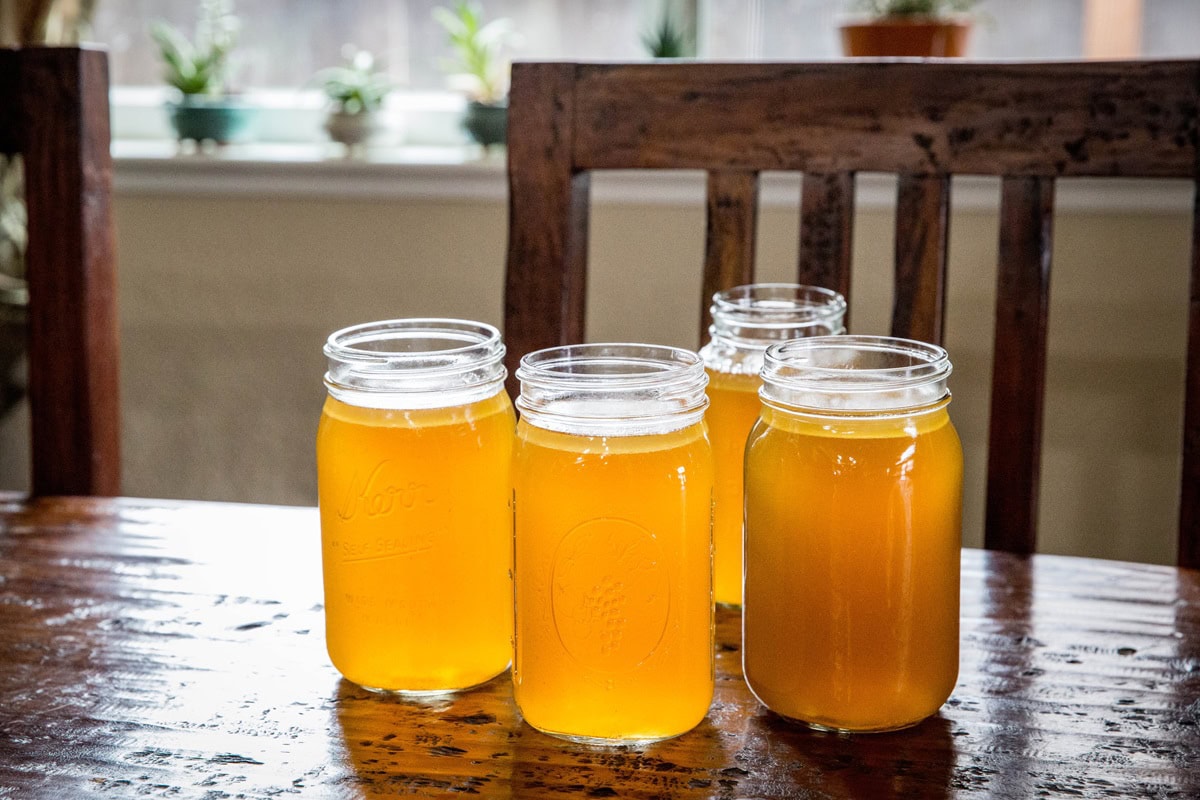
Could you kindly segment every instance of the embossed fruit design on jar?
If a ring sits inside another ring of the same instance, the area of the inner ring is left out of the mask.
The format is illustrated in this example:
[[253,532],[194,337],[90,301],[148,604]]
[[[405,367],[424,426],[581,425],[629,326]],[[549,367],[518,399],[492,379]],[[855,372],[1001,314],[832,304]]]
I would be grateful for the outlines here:
[[510,663],[512,633],[510,471],[515,416],[504,388],[503,344],[496,328],[475,322],[435,319],[412,319],[363,324],[335,332],[324,347],[330,366],[324,380],[329,391],[317,433],[318,488],[322,535],[327,650],[335,667],[348,679],[370,689],[419,694],[452,691],[477,685],[504,671]]
[[521,412],[514,458],[516,644],[513,674],[515,698],[527,723],[544,732],[580,741],[650,741],[678,735],[694,727],[705,716],[713,694],[713,617],[711,560],[712,456],[704,422],[706,374],[697,355],[689,351],[648,345],[598,344],[554,348],[526,355],[517,373],[522,389],[517,405]]

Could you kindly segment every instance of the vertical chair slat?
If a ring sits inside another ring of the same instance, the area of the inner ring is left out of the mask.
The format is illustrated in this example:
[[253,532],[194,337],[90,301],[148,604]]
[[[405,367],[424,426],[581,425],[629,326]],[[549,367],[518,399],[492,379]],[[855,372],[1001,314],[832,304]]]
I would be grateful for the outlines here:
[[940,344],[943,338],[946,283],[950,179],[948,175],[900,175],[898,185],[895,236],[895,277],[891,335]]
[[513,397],[520,393],[515,373],[521,356],[537,349],[584,340],[589,189],[589,174],[572,170],[574,87],[574,64],[527,63],[513,65],[508,126],[509,234],[505,288],[505,305],[508,388]]
[[1054,188],[1053,179],[1042,177],[1009,177],[1002,180],[998,283],[988,457],[988,489],[986,505],[985,547],[1019,553],[1032,553],[1035,547],[1047,346],[1047,330]]
[[[854,174],[850,172],[804,173],[802,185],[799,260],[797,277],[798,283],[819,286],[837,291],[849,300],[854,204]],[[849,310],[846,316],[847,328],[849,324]]]
[[[1178,537],[1178,564],[1183,567],[1200,568],[1200,178],[1196,182],[1193,212],[1189,315],[1182,468],[1181,498]],[[1198,154],[1197,176],[1200,176],[1200,154]]]
[[112,177],[109,125],[107,57],[103,52],[73,48],[27,48],[21,52],[22,136],[28,216],[27,278],[30,303],[28,378],[32,451],[32,495],[115,495],[120,493],[119,379],[115,248],[110,200]]
[[707,211],[705,257],[701,303],[700,342],[706,341],[711,322],[710,301],[714,293],[739,285],[752,282],[754,274],[754,259],[758,204],[758,172],[715,171],[707,174]]
[[8,155],[19,151],[20,110],[19,95],[20,85],[19,50],[0,48],[0,153]]

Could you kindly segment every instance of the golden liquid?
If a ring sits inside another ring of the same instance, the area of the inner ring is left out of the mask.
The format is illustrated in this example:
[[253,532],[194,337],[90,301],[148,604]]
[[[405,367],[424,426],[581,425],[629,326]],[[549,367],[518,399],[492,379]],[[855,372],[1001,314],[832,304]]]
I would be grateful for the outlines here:
[[713,610],[711,588],[712,456],[703,423],[666,434],[617,437],[586,437],[548,431],[520,421],[514,463],[516,602],[516,645],[513,672],[515,698],[526,721],[543,732],[579,739],[662,739],[682,733],[695,726],[707,712],[713,693]]
[[743,617],[745,677],[751,689],[766,706],[784,716],[822,727],[861,731],[886,730],[909,726],[936,712],[950,694],[957,678],[962,458],[960,441],[944,409],[896,420],[818,422],[764,407],[762,420],[752,432],[747,451],[746,573]]
[[758,418],[761,405],[757,392],[762,382],[757,374],[736,375],[710,371],[707,392],[710,402],[706,415],[714,456],[715,480],[714,505],[714,595],[717,603],[735,606],[742,604],[743,556],[743,485],[744,461],[747,437]]
[[363,409],[328,398],[318,429],[317,457],[324,574],[327,649],[334,666],[349,680],[370,688],[416,692],[446,691],[478,685],[505,670],[511,660],[511,520],[509,501],[514,415],[507,395],[502,391],[491,398],[463,406],[416,410]]

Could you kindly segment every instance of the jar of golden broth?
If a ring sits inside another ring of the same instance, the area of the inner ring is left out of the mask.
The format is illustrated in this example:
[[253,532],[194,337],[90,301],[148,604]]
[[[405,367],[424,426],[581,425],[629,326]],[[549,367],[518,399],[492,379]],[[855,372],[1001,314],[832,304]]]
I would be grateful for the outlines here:
[[750,435],[746,451],[745,588],[743,615],[744,674],[752,692],[773,712],[816,728],[856,732],[885,731],[908,727],[935,713],[953,690],[958,671],[962,450],[948,413],[950,363],[943,348],[911,340],[866,336],[830,336],[791,341],[768,348],[762,373],[761,416]]
[[328,395],[317,433],[318,488],[322,536],[327,648],[334,666],[349,680],[371,689],[418,694],[458,690],[478,685],[504,671],[512,658],[510,466],[515,419],[505,387],[504,348],[498,330],[484,323],[446,319],[406,319],[362,324],[333,333],[326,342]]
[[708,393],[711,402],[706,416],[714,453],[715,473],[714,544],[714,598],[719,605],[740,606],[742,601],[743,561],[743,473],[746,440],[759,415],[760,372],[766,347],[788,339],[844,333],[845,300],[839,293],[819,287],[782,283],[766,283],[739,286],[713,295],[711,339],[700,351],[710,378]]
[[544,732],[581,742],[658,741],[693,728],[707,714],[714,688],[711,558],[712,458],[704,420],[706,375],[698,355],[687,350],[639,344],[595,344],[552,348],[525,355],[517,372],[521,387],[514,467],[516,636],[513,675],[515,699],[527,723]]

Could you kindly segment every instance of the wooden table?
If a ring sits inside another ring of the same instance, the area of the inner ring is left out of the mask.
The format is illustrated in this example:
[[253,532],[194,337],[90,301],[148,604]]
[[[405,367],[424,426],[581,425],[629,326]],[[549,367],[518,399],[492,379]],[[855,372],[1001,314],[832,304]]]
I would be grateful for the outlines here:
[[758,706],[741,679],[738,614],[718,613],[717,690],[710,714],[696,730],[674,740],[639,748],[589,748],[546,737],[520,722],[506,675],[462,696],[421,704],[374,695],[341,680],[324,655],[317,515],[313,509],[130,500],[52,499],[30,504],[0,498],[0,798],[105,796],[262,797],[362,797],[467,793],[495,797],[1035,797],[1200,797],[1200,573],[1163,567],[1050,556],[1023,558],[971,550],[963,554],[962,669],[956,692],[938,716],[904,733],[849,737],[811,732],[782,722]]

